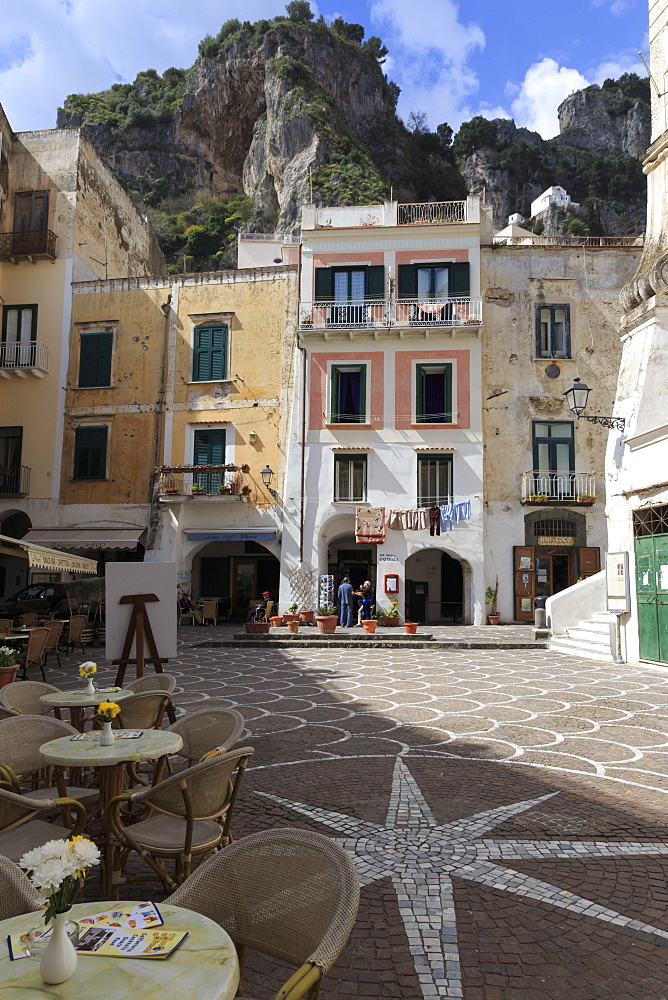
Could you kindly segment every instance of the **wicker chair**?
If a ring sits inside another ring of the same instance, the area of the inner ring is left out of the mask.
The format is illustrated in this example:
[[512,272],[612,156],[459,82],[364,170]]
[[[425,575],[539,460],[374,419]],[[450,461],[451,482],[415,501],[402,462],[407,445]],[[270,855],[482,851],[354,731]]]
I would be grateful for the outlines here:
[[0,690],[0,707],[18,712],[24,715],[41,715],[50,713],[53,708],[41,704],[39,699],[43,695],[57,692],[62,690],[56,686],[47,683],[34,681],[13,681]]
[[85,655],[85,650],[82,638],[83,632],[88,620],[86,615],[72,615],[69,620],[69,627],[67,636],[65,640],[68,654],[72,646],[72,650],[77,642],[80,646],[82,651]]
[[203,601],[202,610],[202,624],[206,624],[207,620],[212,621],[215,627],[217,624],[217,608],[218,602],[216,598],[215,600],[207,600]]
[[[53,839],[66,839],[80,834],[83,829],[87,813],[81,803],[68,797],[58,797],[42,800],[16,794],[0,786],[0,853],[16,862],[28,851],[44,844]],[[59,810],[76,814],[71,829],[35,818],[39,813],[51,814]]]
[[119,706],[121,710],[118,720],[121,729],[160,729],[165,711],[171,700],[169,694],[162,691],[150,690],[134,695],[122,701]]
[[[77,730],[64,721],[40,715],[19,715],[0,722],[0,762],[11,778],[12,790],[20,794],[22,781],[29,778],[33,786],[27,794],[33,800],[48,800],[59,794],[59,789],[52,785],[53,770],[44,764],[40,754],[40,747],[50,741],[77,734]],[[97,789],[69,785],[61,789],[68,798],[87,803],[93,803],[99,794]],[[39,777],[43,774],[47,785],[39,788]]]
[[27,875],[10,859],[0,855],[0,920],[6,919],[39,910],[43,904],[43,899],[38,891],[34,888]]
[[44,651],[45,664],[48,660],[48,656],[52,653],[55,655],[60,669],[61,663],[59,655],[58,645],[60,641],[64,625],[64,621],[45,622],[45,626],[49,631],[49,636]]
[[[345,850],[324,835],[294,828],[271,830],[247,836],[203,863],[165,902],[199,912],[220,924],[233,939],[238,952],[242,976],[246,946],[298,968],[275,995],[274,1000],[297,1000],[303,996],[316,997],[322,978],[343,951],[355,923],[359,902],[359,879],[353,862]],[[244,989],[242,977],[237,995]]]
[[10,709],[3,708],[0,704],[0,721],[18,716],[20,713]]
[[18,616],[26,627],[33,627],[38,625],[39,616],[33,612],[28,612],[24,613],[20,613]]
[[[254,749],[246,747],[211,759],[179,773],[154,786],[138,792],[125,792],[112,799],[108,811],[110,828],[119,846],[115,849],[112,882],[115,893],[122,882],[145,881],[146,877],[123,878],[122,872],[127,856],[133,850],[148,863],[169,891],[190,874],[192,856],[206,854],[231,842],[231,823],[240,786],[247,763],[254,753]],[[124,809],[148,806],[153,812],[150,817],[127,826],[123,822]],[[169,874],[164,861],[174,860],[175,878]]]
[[178,733],[183,738],[183,747],[176,753],[187,760],[189,766],[210,754],[229,752],[236,744],[245,730],[245,721],[239,712],[229,709],[210,709],[186,714],[169,727],[169,731]]
[[[147,691],[164,691],[171,696],[176,687],[176,677],[167,673],[154,673],[145,675],[130,682],[124,685],[125,689],[140,693]],[[176,721],[176,715],[173,703],[171,699],[165,710],[171,724]]]
[[11,631],[13,628],[13,620],[9,618],[0,618],[0,633]]
[[25,652],[16,657],[17,661],[23,670],[22,677],[24,681],[27,677],[27,671],[28,667],[34,664],[39,666],[44,681],[46,680],[44,670],[44,652],[49,636],[49,630],[46,628],[35,628],[30,632],[27,645]]

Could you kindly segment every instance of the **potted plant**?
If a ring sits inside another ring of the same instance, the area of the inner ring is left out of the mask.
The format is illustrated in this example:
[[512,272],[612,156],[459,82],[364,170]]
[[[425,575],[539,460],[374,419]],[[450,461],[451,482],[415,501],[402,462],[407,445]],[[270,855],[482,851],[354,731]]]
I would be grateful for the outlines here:
[[241,489],[241,494],[244,496],[249,496],[251,492],[251,487],[247,485],[244,485]]
[[299,619],[302,624],[312,625],[314,621],[315,611],[316,610],[303,608],[299,612]]
[[204,493],[203,487],[197,484],[192,484],[191,489],[191,495],[200,495]]
[[301,327],[305,329],[309,329],[313,327],[312,311],[307,311],[302,318],[301,323]]
[[288,633],[298,633],[299,627],[299,623],[298,616],[296,615],[294,616],[289,616],[290,618],[294,617],[294,620],[288,621],[287,623]]
[[590,494],[584,493],[579,493],[577,496],[577,502],[583,504],[591,505],[595,500],[595,496]]
[[548,495],[543,493],[539,493],[530,496],[529,498],[530,502],[535,503],[547,503],[548,499]]
[[18,663],[16,662],[14,650],[7,646],[0,646],[0,688],[15,681],[18,668]]
[[246,633],[259,634],[265,634],[269,632],[270,628],[270,622],[245,622],[245,629]]
[[361,622],[363,630],[366,634],[371,634],[375,633],[378,621],[375,617],[371,619],[362,619]]
[[230,486],[226,486],[221,483],[218,487],[218,493],[221,495],[230,495],[231,491]]
[[485,595],[485,603],[490,606],[490,611],[487,617],[487,623],[490,625],[498,625],[500,620],[500,615],[497,608],[497,601],[499,586],[498,578],[497,576],[494,587],[488,585]]
[[330,633],[334,632],[337,626],[337,611],[335,606],[324,605],[318,608],[316,619],[317,626],[320,631],[324,633]]
[[247,464],[243,464],[241,467],[241,472],[244,473],[250,473],[250,466]]
[[381,608],[377,616],[380,623],[383,627],[397,627],[401,624],[398,609],[398,601],[394,599],[391,603],[391,610],[385,613]]
[[272,615],[269,620],[271,627],[281,627],[284,623],[284,617],[281,615]]
[[290,625],[291,623],[298,622],[299,616],[297,613],[298,605],[294,601],[289,607],[287,613],[283,615],[285,624]]
[[405,621],[404,624],[404,629],[406,634],[412,635],[417,632],[418,624],[417,622],[413,622]]

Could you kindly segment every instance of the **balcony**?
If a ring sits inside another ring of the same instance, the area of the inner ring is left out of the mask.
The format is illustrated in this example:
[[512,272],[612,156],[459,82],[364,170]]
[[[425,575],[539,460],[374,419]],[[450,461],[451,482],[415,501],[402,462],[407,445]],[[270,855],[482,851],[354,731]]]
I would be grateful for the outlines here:
[[54,260],[56,256],[56,248],[57,238],[55,234],[48,230],[39,230],[37,231],[0,233],[0,261],[9,261],[17,265],[21,260],[28,260],[32,262],[42,259]]
[[301,302],[299,308],[299,325],[301,331],[348,331],[353,330],[384,331],[387,335],[394,329],[447,327],[445,328],[478,327],[482,322],[482,302],[480,298],[461,297],[437,299],[372,299],[343,301],[329,300],[319,300],[315,302]]
[[449,224],[465,223],[468,221],[467,214],[467,201],[452,201],[450,202],[411,203],[398,204],[398,225]]
[[0,467],[0,496],[5,497],[26,497],[29,493],[30,476],[31,468],[24,466],[19,466],[12,468],[4,468]]
[[521,485],[521,505],[528,506],[547,504],[561,504],[591,506],[596,500],[596,475],[590,472],[548,472],[536,470],[531,470],[522,474]]
[[155,470],[157,494],[161,501],[166,502],[172,500],[180,502],[185,498],[197,500],[225,499],[248,500],[258,505],[269,505],[275,502],[262,483],[256,483],[250,475],[250,466],[216,465],[203,466],[183,465],[181,466],[164,466]]
[[48,372],[49,350],[47,345],[41,342],[35,341],[31,342],[10,342],[0,343],[0,377],[7,379],[15,375],[22,378],[26,378],[28,373],[40,378]]
[[469,196],[466,200],[442,202],[414,203],[399,204],[395,201],[387,201],[382,204],[355,206],[333,206],[317,207],[313,205],[302,205],[302,232],[324,229],[337,229],[381,227],[480,224],[480,199],[476,196]]

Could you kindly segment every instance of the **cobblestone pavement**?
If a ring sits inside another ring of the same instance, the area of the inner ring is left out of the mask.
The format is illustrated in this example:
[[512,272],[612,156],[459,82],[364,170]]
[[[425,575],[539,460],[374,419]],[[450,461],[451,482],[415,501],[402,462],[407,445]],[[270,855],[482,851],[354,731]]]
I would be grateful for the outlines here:
[[[181,627],[179,658],[168,667],[179,678],[175,702],[181,711],[217,705],[241,710],[256,757],[245,778],[235,823],[236,837],[272,826],[295,824],[336,837],[356,858],[363,887],[359,917],[351,941],[323,986],[323,998],[354,996],[480,1000],[668,1000],[668,672],[642,667],[600,665],[544,650],[193,649],[204,630]],[[255,959],[248,982],[249,995],[270,996],[277,986],[279,971]],[[73,658],[64,671],[51,670],[54,684],[72,678]],[[114,678],[106,667],[100,679]]]

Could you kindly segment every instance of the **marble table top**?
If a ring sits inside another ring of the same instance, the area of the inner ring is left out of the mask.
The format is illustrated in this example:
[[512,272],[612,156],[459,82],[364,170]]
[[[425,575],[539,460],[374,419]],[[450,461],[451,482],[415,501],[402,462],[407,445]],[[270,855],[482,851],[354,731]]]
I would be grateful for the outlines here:
[[75,689],[53,692],[40,696],[40,703],[52,707],[79,707],[96,706],[103,701],[121,702],[137,693],[129,689],[118,688],[112,691],[95,691],[93,695],[87,695],[83,689]]
[[[239,966],[233,942],[220,926],[208,918],[189,910],[162,903],[159,907],[168,930],[189,930],[189,935],[175,952],[165,960],[125,959],[79,954],[76,971],[67,982],[57,985],[47,985],[41,981],[38,961],[30,958],[10,961],[6,941],[6,935],[23,933],[40,922],[41,913],[31,913],[0,921],[0,1000],[87,1000],[91,998],[98,1000],[183,1000],[187,997],[195,997],[199,1000],[233,1000],[239,982]],[[74,919],[117,907],[116,902],[95,902],[75,905],[71,910]]]
[[166,731],[145,729],[141,737],[134,739],[115,739],[113,746],[101,746],[99,740],[102,731],[87,732],[85,740],[78,740],[71,737],[64,737],[46,743],[40,747],[40,754],[45,763],[66,766],[96,766],[101,767],[114,765],[124,762],[139,762],[158,758],[164,755],[177,752],[183,745],[183,740],[177,733]]

